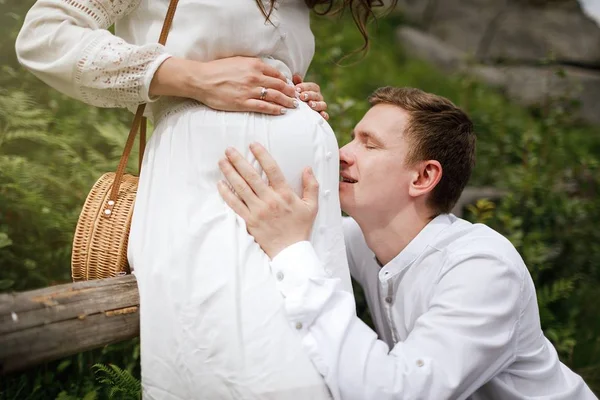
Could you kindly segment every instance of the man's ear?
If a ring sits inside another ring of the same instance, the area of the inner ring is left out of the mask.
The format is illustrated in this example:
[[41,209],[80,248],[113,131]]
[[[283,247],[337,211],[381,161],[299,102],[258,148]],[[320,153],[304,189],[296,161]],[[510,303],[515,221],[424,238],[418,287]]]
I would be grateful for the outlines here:
[[429,193],[434,189],[441,179],[443,173],[441,164],[436,160],[426,160],[416,164],[414,168],[413,178],[410,184],[409,191],[409,195],[413,197],[418,197]]

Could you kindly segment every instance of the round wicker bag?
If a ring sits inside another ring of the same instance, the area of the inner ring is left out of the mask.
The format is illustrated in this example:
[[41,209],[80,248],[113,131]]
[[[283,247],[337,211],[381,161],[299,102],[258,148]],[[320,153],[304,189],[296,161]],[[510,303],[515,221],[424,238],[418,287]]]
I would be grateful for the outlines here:
[[137,111],[117,171],[103,174],[99,180],[95,183],[87,197],[79,217],[75,231],[71,259],[71,271],[73,280],[78,281],[107,278],[130,273],[127,257],[127,247],[132,215],[138,186],[138,177],[124,173],[137,133],[141,125],[140,146],[140,166],[145,145],[146,123],[143,113],[145,108],[142,104]]
[[[95,183],[86,199],[76,227],[74,238],[71,265],[72,279],[77,281],[106,278],[131,273],[127,259],[127,247],[134,202],[137,193],[138,177],[127,174],[122,177],[118,195],[112,209],[106,207],[109,201],[109,197],[115,178],[115,172],[105,174]],[[107,209],[111,214],[110,218],[105,217]]]
[[[72,251],[71,264],[72,277],[74,281],[108,278],[131,272],[127,260],[127,247],[132,215],[137,192],[138,178],[124,173],[138,130],[140,134],[140,141],[139,164],[140,168],[146,140],[146,120],[143,116],[145,103],[138,107],[116,172],[106,173],[95,183],[87,197],[78,220],[75,232]],[[170,0],[169,7],[164,21],[159,40],[160,44],[165,45],[177,5],[178,0]]]

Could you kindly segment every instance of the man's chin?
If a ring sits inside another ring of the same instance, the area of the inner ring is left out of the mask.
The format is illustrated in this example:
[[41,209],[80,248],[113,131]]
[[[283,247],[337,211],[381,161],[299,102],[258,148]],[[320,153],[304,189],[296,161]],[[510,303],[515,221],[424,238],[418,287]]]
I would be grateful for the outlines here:
[[352,215],[353,208],[354,203],[354,199],[350,197],[347,193],[342,193],[342,191],[340,191],[339,197],[341,210],[348,215]]

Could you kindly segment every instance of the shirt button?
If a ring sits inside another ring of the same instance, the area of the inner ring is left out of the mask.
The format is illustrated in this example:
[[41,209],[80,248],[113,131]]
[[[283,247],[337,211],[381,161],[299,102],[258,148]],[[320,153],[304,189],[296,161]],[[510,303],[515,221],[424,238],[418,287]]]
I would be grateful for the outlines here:
[[391,304],[392,302],[392,297],[386,297],[385,300],[386,303]]
[[276,275],[276,277],[278,281],[282,281],[284,279],[284,275],[283,272],[279,271],[278,271]]
[[325,274],[329,277],[333,276],[332,275],[332,271],[329,269],[325,269]]
[[297,322],[295,326],[295,327],[297,330],[301,330],[303,328],[303,324],[301,322]]
[[326,190],[323,195],[324,195],[325,198],[328,198],[330,195],[331,190],[330,192],[330,190]]
[[423,367],[425,364],[423,360],[420,359],[416,361],[416,365],[419,367]]
[[326,159],[329,160],[332,158],[333,153],[330,151],[326,153]]
[[325,119],[321,117],[318,119],[318,124],[321,125],[323,125],[325,121]]
[[282,40],[286,40],[287,36],[288,35],[284,32],[282,33],[281,34],[281,38]]

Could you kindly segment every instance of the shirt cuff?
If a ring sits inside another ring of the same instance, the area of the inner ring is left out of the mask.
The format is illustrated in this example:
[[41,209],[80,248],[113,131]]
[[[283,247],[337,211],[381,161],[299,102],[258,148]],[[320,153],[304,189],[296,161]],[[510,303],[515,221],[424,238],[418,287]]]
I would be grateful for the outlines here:
[[325,305],[337,289],[340,280],[328,277],[317,255],[309,242],[303,241],[288,247],[271,260],[271,270],[277,281],[277,287],[284,297],[284,302],[287,315],[292,326],[297,330],[306,333],[306,331],[320,313]]
[[327,277],[319,259],[310,242],[306,241],[302,241],[289,246],[283,250],[272,259],[271,264],[272,272],[278,281],[279,290],[285,294],[304,284],[312,278],[325,278]]
[[150,96],[149,93],[151,83],[157,70],[160,66],[165,61],[173,55],[166,53],[162,53],[153,61],[149,65],[145,73],[143,80],[141,93],[142,99],[144,103],[149,103],[154,102],[160,98],[160,96]]

